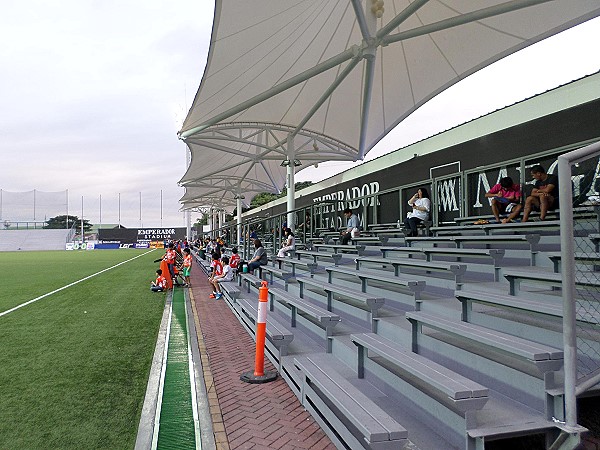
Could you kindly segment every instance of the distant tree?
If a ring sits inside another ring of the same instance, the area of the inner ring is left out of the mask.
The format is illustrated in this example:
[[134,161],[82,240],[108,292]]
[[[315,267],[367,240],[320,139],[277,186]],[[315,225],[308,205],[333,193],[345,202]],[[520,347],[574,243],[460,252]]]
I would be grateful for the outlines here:
[[[295,190],[296,192],[312,185],[313,185],[313,182],[309,181],[302,181],[304,182],[299,182],[295,183]],[[287,186],[278,197],[278,198],[285,197],[287,194]]]
[[[275,194],[264,192],[257,194],[252,200],[248,209],[252,209],[263,205],[279,198],[285,197],[287,194],[287,187],[279,194]],[[302,182],[295,183],[295,191],[298,191],[314,184],[312,181],[304,181]]]
[[204,213],[202,213],[202,217],[197,218],[196,223],[193,225],[197,226],[201,226],[209,224],[208,223],[208,214]]
[[[48,219],[46,222],[47,225],[43,228],[50,229],[60,229],[71,228],[75,222],[76,224],[76,229],[79,230],[81,229],[81,220],[77,216],[71,215],[61,215]],[[92,226],[87,219],[83,219],[84,232],[90,231],[92,228]]]
[[310,186],[314,184],[313,183],[312,181],[305,181],[301,182],[295,183],[295,190],[298,191]]
[[262,193],[257,194],[252,200],[250,204],[250,209],[258,207],[275,200],[280,197],[279,195],[266,192],[262,192]]

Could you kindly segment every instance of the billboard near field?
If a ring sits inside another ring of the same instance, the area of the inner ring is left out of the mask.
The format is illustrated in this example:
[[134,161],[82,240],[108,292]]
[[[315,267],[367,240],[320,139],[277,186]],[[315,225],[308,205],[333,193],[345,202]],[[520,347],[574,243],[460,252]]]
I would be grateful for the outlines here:
[[159,242],[163,243],[166,240],[181,240],[185,238],[186,234],[186,227],[175,227],[173,228],[125,228],[99,229],[98,239],[103,243],[136,244],[138,245],[143,244],[150,246],[150,242]]

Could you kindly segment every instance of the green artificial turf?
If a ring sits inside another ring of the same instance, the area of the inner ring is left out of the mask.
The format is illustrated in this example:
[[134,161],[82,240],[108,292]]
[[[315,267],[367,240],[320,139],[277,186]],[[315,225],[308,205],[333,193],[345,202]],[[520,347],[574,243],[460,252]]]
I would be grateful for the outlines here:
[[[164,305],[165,293],[151,293],[149,286],[157,266],[151,261],[161,256],[153,252],[10,313],[0,318],[0,387],[0,449],[128,449],[134,446],[150,366]],[[13,298],[10,302],[3,294],[1,301],[3,310],[142,253],[134,250],[51,252],[1,254],[0,263],[4,274],[8,254],[14,279],[3,287],[3,293],[10,292]]]
[[[121,249],[123,250],[69,251],[24,252],[0,252],[0,277],[3,281],[0,299],[0,312],[76,281],[119,263],[139,255],[146,254],[148,250]],[[158,267],[148,265],[145,279],[149,282],[155,278],[154,272]],[[156,250],[142,258],[147,262],[158,258],[163,255]]]
[[160,416],[160,428],[157,446],[157,450],[182,449],[191,449],[196,448],[195,433],[189,365],[188,338],[186,315],[186,308],[184,294],[181,288],[176,288],[173,293],[172,314],[162,402]]

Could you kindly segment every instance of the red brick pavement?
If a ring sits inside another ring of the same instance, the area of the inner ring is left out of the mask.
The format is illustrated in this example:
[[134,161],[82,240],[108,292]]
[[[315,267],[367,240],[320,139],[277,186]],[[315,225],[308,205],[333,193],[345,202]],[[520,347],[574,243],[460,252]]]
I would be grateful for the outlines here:
[[[241,381],[239,377],[243,373],[254,369],[255,344],[223,300],[216,301],[208,298],[211,290],[201,270],[197,268],[192,273],[192,291],[197,319],[200,349],[217,445],[218,449],[263,449],[286,450],[299,449],[322,450],[334,450],[335,446],[305,410],[282,378],[267,384],[248,384]],[[274,367],[266,359],[265,370],[274,371]]]

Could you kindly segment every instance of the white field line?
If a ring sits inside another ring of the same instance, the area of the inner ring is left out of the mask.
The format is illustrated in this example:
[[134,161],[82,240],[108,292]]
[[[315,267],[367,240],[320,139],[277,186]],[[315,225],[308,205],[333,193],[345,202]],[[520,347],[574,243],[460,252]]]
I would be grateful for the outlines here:
[[62,287],[21,304],[18,305],[10,309],[0,313],[0,317],[4,316],[21,308],[44,298],[80,283],[103,273],[110,270],[134,260],[151,252],[155,250],[153,249],[144,253],[105,269]]

